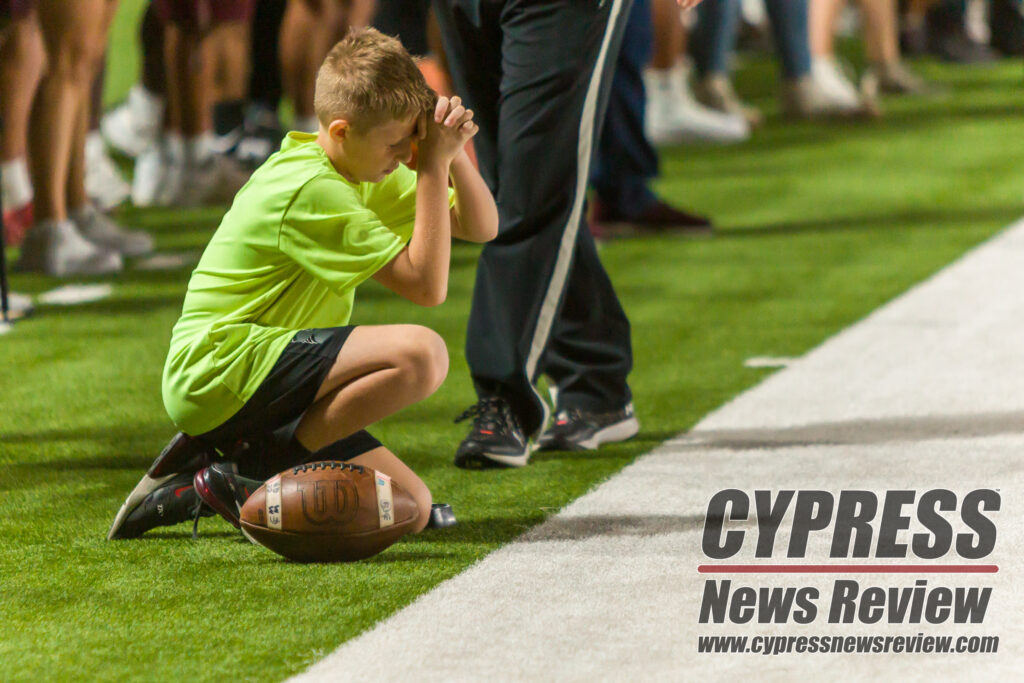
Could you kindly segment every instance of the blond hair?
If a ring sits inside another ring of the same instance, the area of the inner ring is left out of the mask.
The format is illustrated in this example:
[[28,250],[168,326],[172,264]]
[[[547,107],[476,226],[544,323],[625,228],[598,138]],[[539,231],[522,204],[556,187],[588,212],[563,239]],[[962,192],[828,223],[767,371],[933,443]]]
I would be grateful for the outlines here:
[[436,104],[437,95],[430,89],[412,57],[397,39],[387,36],[372,28],[354,30],[332,48],[317,73],[314,98],[314,109],[319,121],[325,125],[338,118],[344,118],[355,128],[363,131],[391,120],[398,120],[432,110]]

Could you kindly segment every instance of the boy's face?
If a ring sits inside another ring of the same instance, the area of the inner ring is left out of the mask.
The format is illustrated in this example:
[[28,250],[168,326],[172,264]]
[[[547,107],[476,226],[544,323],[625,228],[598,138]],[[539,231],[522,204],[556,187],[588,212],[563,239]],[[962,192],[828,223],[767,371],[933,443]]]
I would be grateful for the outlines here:
[[346,125],[343,134],[336,134],[335,129],[339,121],[334,121],[330,127],[332,140],[336,140],[342,152],[344,167],[343,174],[358,182],[379,182],[396,169],[400,163],[407,163],[411,161],[413,144],[419,137],[419,115],[411,115],[405,119],[389,121],[363,131],[358,130]]

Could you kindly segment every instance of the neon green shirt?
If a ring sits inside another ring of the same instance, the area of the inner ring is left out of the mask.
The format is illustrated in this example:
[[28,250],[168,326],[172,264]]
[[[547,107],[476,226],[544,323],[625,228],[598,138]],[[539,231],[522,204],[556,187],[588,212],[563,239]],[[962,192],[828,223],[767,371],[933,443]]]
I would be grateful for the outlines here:
[[260,167],[237,195],[192,274],[179,320],[174,327],[162,383],[163,402],[172,420],[183,432],[197,436],[222,424],[242,407],[269,373],[285,346],[299,329],[348,325],[353,310],[354,288],[394,258],[410,240],[415,218],[416,173],[403,165],[379,183],[352,183],[336,172],[314,135],[292,132],[285,137],[281,150]]

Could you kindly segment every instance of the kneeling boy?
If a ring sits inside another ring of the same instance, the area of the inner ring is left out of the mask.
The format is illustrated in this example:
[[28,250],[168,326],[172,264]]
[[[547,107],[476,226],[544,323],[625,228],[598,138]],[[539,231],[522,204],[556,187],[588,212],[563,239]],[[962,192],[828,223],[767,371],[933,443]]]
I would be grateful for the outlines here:
[[[232,476],[263,480],[293,465],[316,460],[346,460],[387,473],[417,499],[421,528],[428,522],[432,495],[421,479],[363,428],[435,392],[447,374],[448,360],[444,341],[432,330],[412,325],[349,326],[355,287],[371,277],[417,305],[439,305],[446,297],[451,236],[484,243],[497,235],[497,210],[488,189],[462,149],[478,128],[458,97],[440,99],[427,86],[416,65],[398,41],[369,29],[352,33],[333,48],[316,76],[315,107],[320,124],[318,134],[289,133],[282,145],[239,192],[192,275],[179,321],[175,324],[163,377],[163,398],[168,413],[180,430],[120,509],[107,538],[134,538],[151,528],[181,522],[202,512],[204,499],[234,523],[243,494],[224,505],[228,492],[244,490]],[[418,145],[417,172],[408,169],[414,145]]]

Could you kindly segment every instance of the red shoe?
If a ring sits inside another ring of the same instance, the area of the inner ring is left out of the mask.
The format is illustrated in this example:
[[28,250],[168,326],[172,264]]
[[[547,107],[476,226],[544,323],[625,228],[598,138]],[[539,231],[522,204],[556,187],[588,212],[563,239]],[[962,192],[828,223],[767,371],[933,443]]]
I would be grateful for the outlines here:
[[23,242],[26,232],[33,224],[34,218],[34,204],[30,201],[17,208],[3,211],[3,224],[5,244],[11,247],[17,247]]

